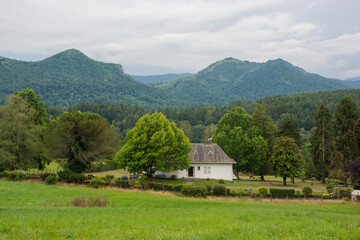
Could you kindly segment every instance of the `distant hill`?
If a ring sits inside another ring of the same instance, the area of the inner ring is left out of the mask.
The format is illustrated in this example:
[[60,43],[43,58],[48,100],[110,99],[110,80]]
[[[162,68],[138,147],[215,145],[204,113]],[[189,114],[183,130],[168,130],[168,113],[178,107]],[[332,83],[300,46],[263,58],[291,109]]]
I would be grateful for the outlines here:
[[159,89],[167,90],[180,98],[201,102],[208,104],[215,104],[226,105],[232,101],[240,99],[254,101],[260,98],[269,96],[282,95],[300,92],[310,92],[324,90],[332,90],[346,88],[351,88],[339,80],[326,78],[316,74],[312,74],[281,59],[270,60],[265,63],[258,63],[238,60],[233,58],[228,58],[214,63],[196,74],[165,82],[160,83],[156,85]]
[[4,102],[5,96],[26,88],[32,88],[36,93],[41,94],[42,100],[46,101],[49,105],[70,106],[74,105],[80,102],[107,103],[125,103],[136,104],[140,106],[153,108],[164,107],[190,106],[199,105],[199,103],[192,103],[186,100],[182,100],[163,90],[139,82],[125,74],[121,65],[99,62],[89,58],[79,51],[74,49],[70,49],[60,53],[41,61],[33,62],[18,61],[6,58],[0,57],[0,103]]
[[360,77],[353,77],[355,78],[350,78],[346,79],[343,81],[344,83],[345,84],[352,88],[360,88]]
[[191,75],[194,75],[190,73],[175,74],[169,73],[170,74],[156,75],[141,76],[129,74],[127,74],[136,80],[144,83],[149,84],[161,82],[167,81],[173,79]]

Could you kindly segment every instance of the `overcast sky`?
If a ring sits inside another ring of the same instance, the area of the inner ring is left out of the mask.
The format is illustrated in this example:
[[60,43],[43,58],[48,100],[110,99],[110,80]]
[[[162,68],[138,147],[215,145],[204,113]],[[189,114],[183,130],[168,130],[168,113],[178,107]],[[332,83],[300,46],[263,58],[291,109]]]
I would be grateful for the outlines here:
[[149,0],[132,0],[126,1],[94,0],[0,0],[0,56],[22,60],[40,60],[67,49],[76,48],[95,60],[122,64],[127,73],[142,75],[190,72],[194,73],[216,61],[228,57],[259,62],[264,62],[270,59],[282,58],[304,69],[324,76],[343,79],[360,75],[360,0],[225,0],[219,1],[165,0],[161,1]]

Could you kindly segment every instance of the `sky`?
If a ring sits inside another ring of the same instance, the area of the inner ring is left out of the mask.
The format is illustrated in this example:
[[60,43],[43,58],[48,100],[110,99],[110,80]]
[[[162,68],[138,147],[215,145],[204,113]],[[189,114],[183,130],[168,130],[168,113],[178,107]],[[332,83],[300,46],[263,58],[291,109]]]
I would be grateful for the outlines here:
[[270,59],[281,58],[310,72],[319,74],[326,77],[343,79],[360,76],[360,0],[172,0],[75,0],[0,0],[0,56],[19,60],[38,61],[68,49],[77,49],[95,60],[121,64],[127,74],[146,75],[171,73],[198,72],[212,63],[228,57],[257,62],[265,62]]

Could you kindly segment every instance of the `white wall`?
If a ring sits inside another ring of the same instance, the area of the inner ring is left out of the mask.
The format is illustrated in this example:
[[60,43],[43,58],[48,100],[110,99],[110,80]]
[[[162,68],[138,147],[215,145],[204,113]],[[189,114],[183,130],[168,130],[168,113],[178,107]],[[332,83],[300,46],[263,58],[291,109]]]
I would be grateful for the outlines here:
[[[193,177],[188,177],[188,175],[187,171],[183,170],[181,170],[165,173],[168,178],[169,176],[169,179],[172,175],[176,175],[178,179],[179,178],[196,178],[205,179],[209,178],[212,179],[216,179],[233,180],[233,171],[232,164],[190,164],[193,168],[194,166]],[[210,167],[210,173],[206,173],[205,171],[205,167]],[[164,173],[159,171],[154,174],[159,174]],[[198,170],[198,167],[200,167],[200,170]]]

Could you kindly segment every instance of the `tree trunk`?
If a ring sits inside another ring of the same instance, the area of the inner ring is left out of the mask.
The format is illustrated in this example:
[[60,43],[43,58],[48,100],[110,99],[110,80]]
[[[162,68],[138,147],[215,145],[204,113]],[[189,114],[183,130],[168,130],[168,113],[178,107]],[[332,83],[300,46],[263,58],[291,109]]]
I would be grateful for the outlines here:
[[344,178],[343,182],[343,186],[346,187],[348,187],[347,180],[347,178]]
[[325,176],[322,176],[322,180],[321,183],[325,184],[326,183],[326,179]]
[[265,181],[264,177],[264,173],[262,171],[261,173],[261,181]]
[[283,183],[285,187],[286,185],[286,176],[283,177]]
[[295,182],[294,177],[291,177],[291,182],[294,186]]

